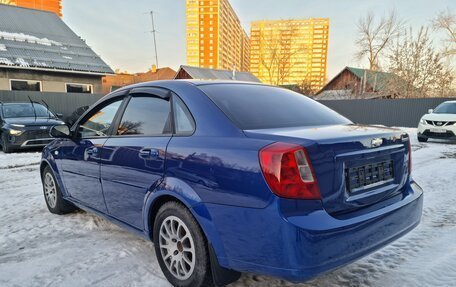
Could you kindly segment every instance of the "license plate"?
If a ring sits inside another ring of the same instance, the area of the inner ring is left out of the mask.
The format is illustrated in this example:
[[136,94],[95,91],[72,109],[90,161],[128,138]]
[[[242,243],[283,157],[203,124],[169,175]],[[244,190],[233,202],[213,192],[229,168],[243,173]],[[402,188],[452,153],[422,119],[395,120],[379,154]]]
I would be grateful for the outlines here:
[[347,189],[351,192],[379,183],[384,182],[391,181],[394,177],[394,166],[392,160],[368,164],[361,166],[354,167],[346,169],[346,177]]
[[446,133],[446,130],[442,129],[430,129],[431,132],[436,133]]

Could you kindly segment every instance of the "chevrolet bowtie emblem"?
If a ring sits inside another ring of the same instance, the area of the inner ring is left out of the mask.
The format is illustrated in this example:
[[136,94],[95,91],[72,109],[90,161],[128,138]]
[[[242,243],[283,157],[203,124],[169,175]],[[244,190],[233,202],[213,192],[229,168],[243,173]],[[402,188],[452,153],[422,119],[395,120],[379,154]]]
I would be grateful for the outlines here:
[[382,145],[383,141],[383,139],[381,138],[374,138],[373,140],[372,138],[371,145],[373,147],[378,147]]

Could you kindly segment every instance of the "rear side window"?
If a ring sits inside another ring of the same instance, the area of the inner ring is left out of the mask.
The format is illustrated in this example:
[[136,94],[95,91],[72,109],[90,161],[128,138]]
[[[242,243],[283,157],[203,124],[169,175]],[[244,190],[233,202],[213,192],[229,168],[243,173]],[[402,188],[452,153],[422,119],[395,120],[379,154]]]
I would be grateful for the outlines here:
[[181,135],[187,135],[192,134],[195,128],[195,125],[192,117],[190,113],[185,105],[182,101],[181,99],[176,96],[175,96],[173,101],[175,121],[175,130],[176,134]]
[[150,97],[132,97],[127,106],[121,120],[118,128],[117,135],[156,135],[169,134],[171,125],[170,101],[161,98],[148,96]]
[[284,89],[275,87],[267,86],[243,84],[216,84],[214,85],[204,85],[199,87],[230,119],[234,123],[242,130],[259,129],[279,128],[305,126],[315,126],[345,124],[351,123],[349,120],[323,105],[300,94]]

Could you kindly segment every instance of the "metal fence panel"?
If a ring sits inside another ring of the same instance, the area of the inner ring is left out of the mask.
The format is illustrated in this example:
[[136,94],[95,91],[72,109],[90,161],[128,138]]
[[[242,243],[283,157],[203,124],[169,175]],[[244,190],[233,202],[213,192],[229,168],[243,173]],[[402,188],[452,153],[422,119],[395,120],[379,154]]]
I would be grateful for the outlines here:
[[89,106],[99,100],[104,95],[96,94],[70,93],[33,92],[17,91],[0,91],[0,101],[5,103],[10,102],[29,102],[29,97],[36,102],[42,103],[43,99],[49,106],[50,110],[54,112],[63,114],[63,120],[65,120],[78,108],[84,106]]
[[[444,101],[451,100],[455,100],[456,98],[420,98],[418,99],[386,99],[364,100],[360,99],[346,100],[322,100],[321,103],[338,112],[356,123],[367,124],[380,124],[388,126],[416,127],[422,115],[427,113],[428,109],[434,108]],[[56,113],[62,113],[64,121],[78,108],[84,106],[90,106],[104,96],[99,94],[63,93],[39,92],[9,91],[0,91],[0,102],[28,102],[30,97],[33,101],[40,102],[43,100],[49,105],[51,110]]]
[[417,127],[419,121],[422,116],[427,113],[428,109],[433,109],[441,103],[450,100],[456,100],[456,98],[416,98],[412,99],[386,99],[364,100],[360,99],[348,100],[324,100],[318,101],[321,103],[343,115],[356,123],[365,124],[379,124],[387,126],[406,127]]

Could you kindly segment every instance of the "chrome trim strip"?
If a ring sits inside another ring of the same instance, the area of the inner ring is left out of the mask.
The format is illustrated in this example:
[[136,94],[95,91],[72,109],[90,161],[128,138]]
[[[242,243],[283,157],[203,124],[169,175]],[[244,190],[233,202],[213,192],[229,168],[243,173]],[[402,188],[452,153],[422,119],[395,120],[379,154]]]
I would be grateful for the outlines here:
[[28,144],[29,142],[38,141],[49,141],[49,144],[52,140],[53,142],[54,138],[43,138],[41,139],[36,139],[28,140],[22,143],[21,146],[22,147],[33,147],[44,146],[48,144],[48,143],[42,144]]

